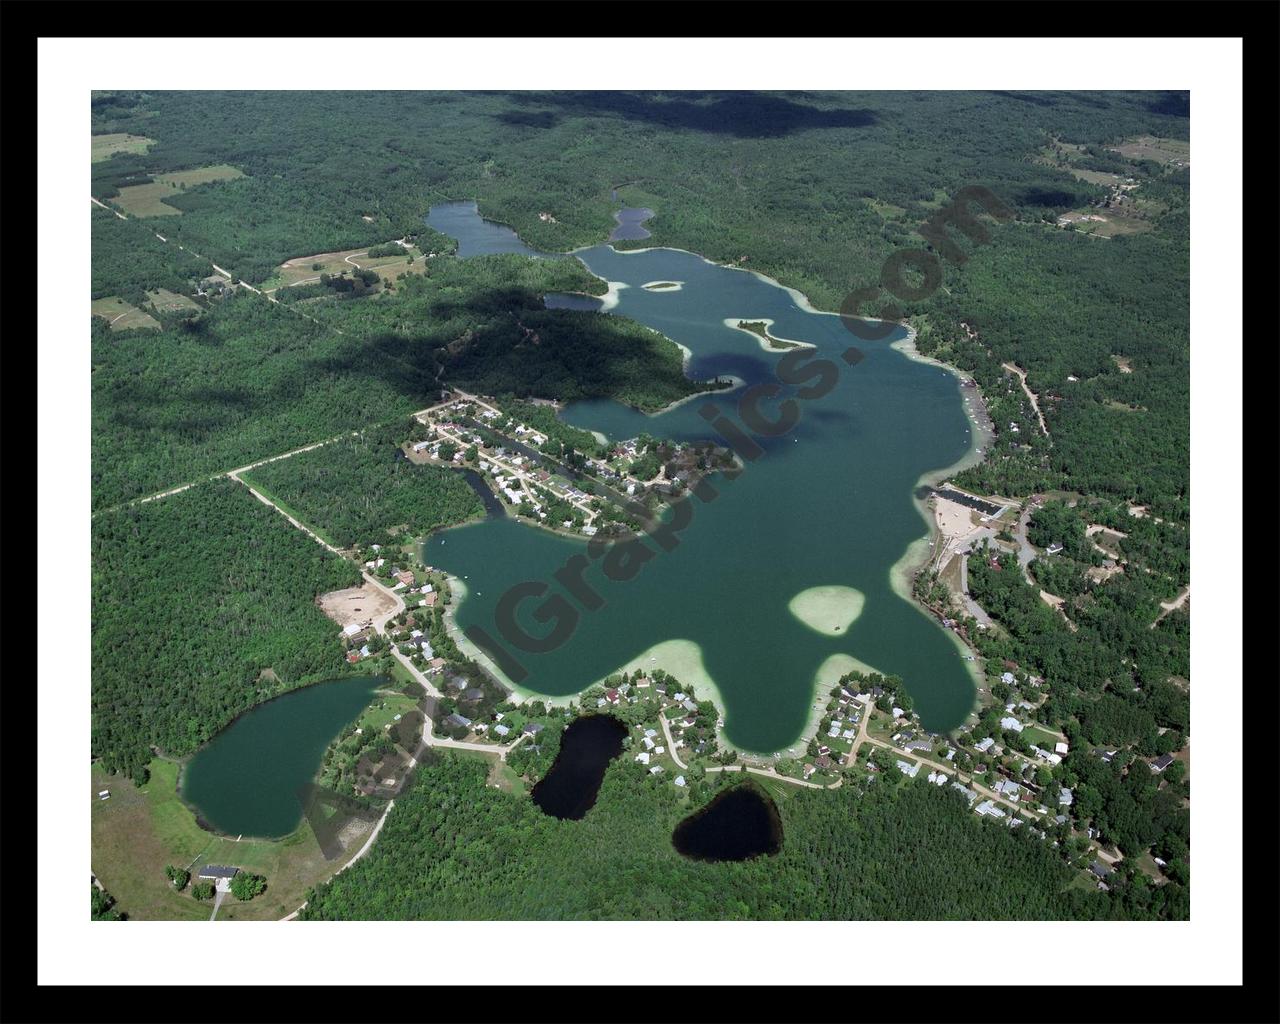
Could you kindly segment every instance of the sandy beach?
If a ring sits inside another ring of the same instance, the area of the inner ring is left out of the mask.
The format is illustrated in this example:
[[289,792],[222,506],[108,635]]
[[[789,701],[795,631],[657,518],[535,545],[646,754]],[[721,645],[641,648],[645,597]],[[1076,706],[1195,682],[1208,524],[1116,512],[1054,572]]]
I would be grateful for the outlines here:
[[816,632],[828,636],[845,633],[862,612],[866,597],[854,588],[838,585],[824,585],[809,588],[796,594],[789,603],[788,608],[797,619]]

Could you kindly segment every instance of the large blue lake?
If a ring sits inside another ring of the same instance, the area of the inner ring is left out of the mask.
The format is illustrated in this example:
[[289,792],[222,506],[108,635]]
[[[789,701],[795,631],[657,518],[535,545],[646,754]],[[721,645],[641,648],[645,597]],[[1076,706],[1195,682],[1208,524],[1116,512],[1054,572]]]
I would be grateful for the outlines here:
[[[623,253],[602,245],[574,252],[593,274],[620,285],[617,304],[607,313],[589,311],[600,302],[578,298],[548,303],[579,308],[584,316],[623,315],[652,327],[689,350],[688,375],[698,380],[731,374],[746,384],[776,380],[775,367],[786,352],[765,349],[758,338],[725,322],[769,320],[774,336],[806,343],[840,368],[834,390],[802,403],[800,423],[781,438],[757,440],[766,451],[731,481],[712,477],[719,498],[691,503],[693,517],[674,551],[656,549],[631,580],[609,580],[597,558],[582,575],[604,601],[592,611],[569,599],[581,616],[569,641],[549,653],[514,652],[527,673],[520,688],[545,695],[573,694],[621,667],[663,666],[704,691],[713,686],[725,713],[726,739],[746,751],[773,752],[793,744],[811,718],[820,667],[825,688],[840,672],[857,665],[902,676],[927,729],[944,731],[960,725],[973,706],[974,686],[957,639],[906,597],[902,578],[894,585],[892,569],[928,530],[912,492],[923,477],[951,467],[969,453],[973,439],[956,377],[890,347],[905,331],[878,342],[854,338],[838,316],[810,311],[796,294],[754,274],[715,265],[692,253],[660,248]],[[552,574],[587,546],[505,519],[481,522],[434,535],[426,544],[427,560],[467,579],[468,595],[456,609],[459,626],[479,625],[495,636],[495,602],[512,583],[545,580],[553,593],[567,594]],[[620,440],[643,432],[675,440],[718,439],[701,410],[712,403],[736,421],[737,390],[692,399],[653,417],[610,401],[576,402],[563,413],[567,421]],[[529,251],[513,232],[500,238],[474,211],[451,203],[447,211],[432,210],[431,225],[460,239],[460,254]],[[861,612],[850,624],[816,598],[817,617],[805,622],[793,609],[793,599],[815,588],[844,588],[862,595]],[[518,619],[532,635],[545,635],[549,626],[533,619],[540,599],[523,602]],[[852,367],[840,357],[853,344],[864,354]],[[645,289],[652,282],[679,282],[680,288]],[[773,418],[777,403],[764,402],[761,411]]]

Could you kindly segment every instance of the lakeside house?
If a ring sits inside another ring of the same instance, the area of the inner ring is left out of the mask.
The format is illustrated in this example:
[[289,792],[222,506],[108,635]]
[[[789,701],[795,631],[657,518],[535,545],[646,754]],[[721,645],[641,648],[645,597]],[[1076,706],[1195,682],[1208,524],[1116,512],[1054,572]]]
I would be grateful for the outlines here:
[[208,864],[199,870],[197,877],[202,880],[213,881],[216,889],[221,892],[229,892],[231,880],[241,871],[240,867]]

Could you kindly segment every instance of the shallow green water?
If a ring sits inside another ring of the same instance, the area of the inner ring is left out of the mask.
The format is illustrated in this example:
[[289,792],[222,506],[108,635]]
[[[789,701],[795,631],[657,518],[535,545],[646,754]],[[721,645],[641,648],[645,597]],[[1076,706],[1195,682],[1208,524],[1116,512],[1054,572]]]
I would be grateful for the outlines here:
[[[723,319],[772,320],[774,336],[812,343],[839,368],[838,383],[825,397],[800,402],[800,423],[781,438],[757,440],[766,451],[733,481],[711,478],[721,495],[711,502],[691,501],[693,517],[673,552],[646,541],[653,554],[630,580],[609,580],[597,558],[582,575],[604,602],[593,611],[567,596],[579,619],[569,641],[546,654],[510,649],[528,674],[520,685],[551,696],[576,692],[665,639],[696,641],[725,704],[727,738],[744,749],[772,752],[793,743],[810,716],[815,671],[832,654],[843,653],[905,680],[927,729],[944,731],[960,724],[973,706],[974,688],[955,642],[928,614],[892,591],[889,568],[928,530],[911,494],[921,475],[951,466],[969,450],[971,437],[956,377],[936,367],[914,362],[889,346],[902,332],[877,343],[855,338],[836,316],[804,312],[788,292],[751,274],[716,266],[693,254],[663,248],[622,254],[602,245],[576,253],[594,274],[625,285],[613,311],[653,327],[692,351],[687,373],[696,380],[729,374],[750,384],[771,379],[783,352],[766,352],[752,335],[724,326]],[[545,636],[553,622],[536,622],[533,614],[552,594],[568,595],[552,574],[587,546],[507,519],[469,525],[429,538],[425,554],[431,563],[468,578],[469,595],[456,612],[461,627],[480,625],[496,638],[495,607],[505,589],[522,581],[546,581],[548,592],[520,604],[517,619],[533,636]],[[739,423],[736,391],[693,400],[652,418],[609,401],[580,402],[565,410],[565,420],[621,439],[643,432],[679,440],[717,436],[698,411],[711,402]],[[851,586],[866,595],[863,612],[847,631],[827,637],[796,621],[786,606],[798,592],[819,585]],[[683,281],[681,290],[644,291],[639,285],[654,281]],[[854,367],[840,357],[853,344],[865,355]],[[777,403],[765,401],[760,410],[773,419]]]
[[289,693],[245,713],[193,756],[183,772],[182,793],[204,822],[229,835],[274,838],[290,834],[302,820],[303,807],[298,793],[314,780],[327,745],[368,706],[377,688],[389,682],[384,676],[350,678],[313,685]]

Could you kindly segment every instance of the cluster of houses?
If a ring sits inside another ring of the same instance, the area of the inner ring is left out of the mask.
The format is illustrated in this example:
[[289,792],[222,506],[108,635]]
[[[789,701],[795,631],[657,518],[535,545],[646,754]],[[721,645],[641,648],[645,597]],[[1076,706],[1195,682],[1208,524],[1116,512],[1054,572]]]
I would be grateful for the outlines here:
[[347,659],[348,663],[356,663],[362,658],[370,657],[371,652],[367,644],[373,633],[372,619],[362,621],[349,623],[343,627],[342,636],[348,647]]
[[635,728],[644,730],[639,743],[643,748],[633,759],[638,763],[648,766],[648,770],[651,775],[663,774],[664,768],[660,765],[650,765],[651,758],[659,756],[665,753],[666,749],[662,735],[655,729],[651,727],[647,728],[637,725]]

